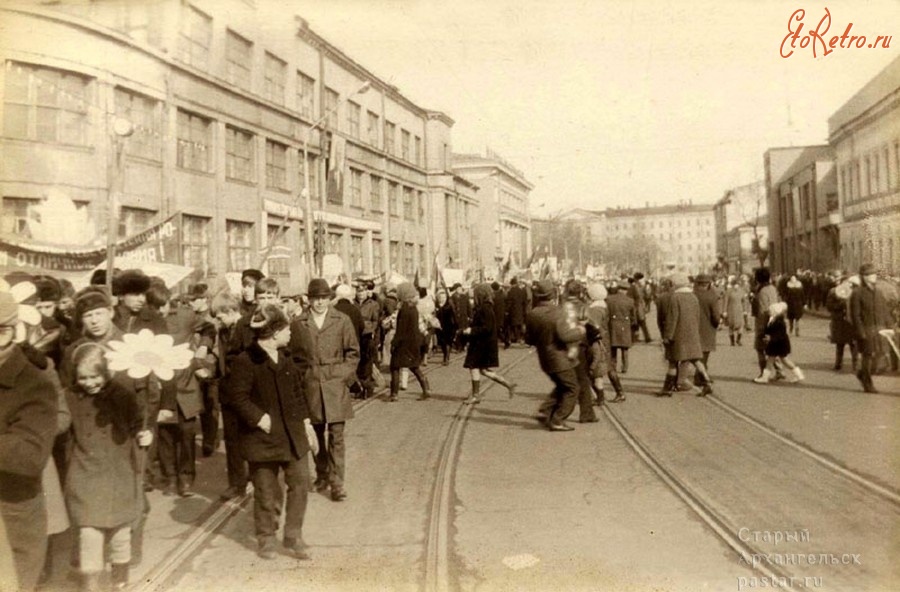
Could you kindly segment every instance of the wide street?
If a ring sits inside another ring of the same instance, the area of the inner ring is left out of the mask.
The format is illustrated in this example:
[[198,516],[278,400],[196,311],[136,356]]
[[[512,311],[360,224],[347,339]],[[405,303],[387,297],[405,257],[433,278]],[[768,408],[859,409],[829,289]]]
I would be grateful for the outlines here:
[[[362,404],[348,427],[347,501],[339,503],[312,493],[303,532],[313,560],[300,562],[284,554],[269,562],[256,557],[251,495],[241,502],[220,503],[216,495],[225,487],[222,453],[200,460],[198,494],[190,498],[164,497],[153,491],[144,562],[131,574],[134,590],[210,591],[253,590],[562,590],[669,591],[779,589],[890,590],[900,578],[900,568],[894,560],[900,529],[900,471],[896,429],[900,422],[900,382],[896,374],[875,377],[880,394],[865,395],[849,371],[832,372],[832,346],[826,342],[827,321],[807,317],[792,347],[808,378],[803,384],[754,385],[755,355],[750,346],[730,347],[724,330],[710,363],[716,395],[705,399],[682,392],[669,399],[653,396],[662,383],[664,364],[658,342],[633,346],[629,373],[623,377],[628,399],[601,412],[598,424],[577,424],[578,410],[572,416],[573,433],[549,433],[532,416],[550,387],[530,349],[520,346],[501,352],[502,371],[519,383],[519,394],[511,401],[502,387],[489,387],[480,406],[463,406],[469,384],[458,355],[450,366],[428,365],[434,398],[418,402],[415,379],[396,404],[377,399]],[[54,585],[61,590],[72,589],[63,574]]]

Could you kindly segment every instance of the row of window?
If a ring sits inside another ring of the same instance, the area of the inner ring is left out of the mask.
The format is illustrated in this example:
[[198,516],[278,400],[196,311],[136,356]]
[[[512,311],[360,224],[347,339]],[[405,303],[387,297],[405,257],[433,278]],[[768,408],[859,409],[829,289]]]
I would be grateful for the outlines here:
[[891,146],[886,143],[881,148],[874,150],[847,163],[838,166],[839,186],[842,203],[850,203],[892,189],[900,189],[900,140],[893,140],[893,158],[891,158]]
[[[345,132],[357,140],[365,140],[372,146],[419,166],[423,164],[423,149],[422,138],[400,128],[400,152],[395,151],[397,125],[386,120],[381,128],[381,117],[373,111],[367,111],[366,136],[362,136],[362,106],[348,100],[346,111]],[[212,18],[187,3],[184,8],[176,59],[205,71],[210,67],[210,50],[212,39]],[[253,42],[227,28],[225,43],[225,77],[230,84],[247,91],[252,91]],[[264,52],[262,97],[284,107],[288,83],[288,63],[268,51]],[[294,108],[307,120],[313,119],[315,108],[316,79],[298,70],[296,74],[296,94]],[[327,117],[328,126],[336,129],[339,124],[339,93],[325,86],[323,112]],[[383,143],[379,141],[379,134],[383,134]]]
[[614,224],[612,226],[613,230],[629,230],[637,228],[652,228],[678,227],[682,226],[682,221],[684,226],[710,226],[711,222],[709,218],[698,219],[677,219],[661,220],[657,221],[651,220],[649,222],[641,220]]

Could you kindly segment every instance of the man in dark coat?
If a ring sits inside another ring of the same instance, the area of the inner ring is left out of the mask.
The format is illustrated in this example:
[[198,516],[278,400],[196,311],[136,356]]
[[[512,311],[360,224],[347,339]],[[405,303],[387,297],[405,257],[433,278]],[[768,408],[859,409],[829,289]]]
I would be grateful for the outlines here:
[[[687,275],[677,272],[671,277],[673,290],[665,315],[665,323],[663,335],[664,343],[670,345],[672,359],[669,363],[670,369],[666,376],[673,374],[671,367],[682,362],[690,362],[700,377],[701,391],[698,395],[705,396],[712,393],[709,376],[702,361],[702,349],[700,335],[700,308],[697,298],[693,293]],[[663,394],[671,397],[673,389],[671,384],[669,389],[664,389]]]
[[633,299],[626,294],[629,288],[628,282],[624,280],[610,288],[607,303],[609,314],[609,326],[611,353],[611,359],[614,365],[617,359],[617,352],[621,351],[621,374],[627,373],[628,367],[628,351],[632,344],[633,328],[636,322],[636,311]]
[[113,280],[113,294],[120,300],[115,308],[114,323],[123,333],[137,333],[143,329],[149,329],[155,334],[165,334],[167,330],[165,321],[146,306],[147,302],[147,293],[152,279],[139,270],[133,269],[123,271]]
[[506,300],[508,320],[508,338],[511,343],[517,343],[521,341],[525,322],[527,295],[525,290],[520,286],[516,277],[513,277],[510,281],[510,288],[507,294]]
[[374,365],[377,359],[378,338],[382,314],[381,305],[373,294],[374,284],[370,281],[362,281],[357,288],[356,297],[363,326],[360,342],[360,359],[357,369],[357,376],[361,387],[360,398],[367,399],[373,395],[375,385],[373,376],[374,372]]
[[41,371],[29,361],[19,347],[13,343],[18,316],[18,305],[9,292],[3,290],[0,294],[0,515],[7,531],[20,590],[30,591],[34,588],[43,565],[47,542],[47,516],[42,483],[42,474],[51,452],[56,431],[57,399],[53,384]]
[[857,376],[866,393],[877,393],[872,377],[878,358],[882,351],[883,339],[879,334],[879,330],[891,327],[891,306],[897,302],[890,303],[883,285],[878,280],[874,265],[866,263],[859,268],[860,286],[852,292],[849,302],[850,319],[856,335],[859,351],[861,355],[860,366]]
[[451,288],[452,294],[451,301],[456,317],[456,325],[459,332],[456,345],[458,351],[464,349],[464,344],[462,340],[462,335],[464,330],[469,327],[473,311],[471,302],[468,293],[461,284],[457,282]]
[[505,349],[508,349],[510,345],[510,340],[508,328],[508,322],[507,297],[499,283],[495,281],[491,285],[494,313],[494,318],[498,339],[504,342]]
[[247,459],[254,488],[254,517],[260,557],[271,560],[276,557],[275,537],[279,521],[280,486],[278,476],[282,472],[287,491],[285,508],[284,545],[297,559],[310,559],[302,534],[310,478],[308,464],[305,457],[310,448],[311,432],[310,417],[303,391],[300,373],[286,348],[291,338],[291,328],[287,318],[279,306],[267,304],[255,313],[250,323],[256,335],[256,342],[235,359],[228,395],[228,402],[240,418],[240,443],[243,456]]
[[578,396],[579,384],[575,371],[578,344],[585,334],[584,328],[578,325],[575,319],[567,319],[564,311],[554,303],[555,285],[549,280],[542,280],[537,283],[534,294],[537,305],[529,313],[526,319],[526,343],[536,348],[541,368],[554,383],[553,395],[555,402],[547,419],[547,424],[550,431],[570,431],[575,429],[565,423],[565,419],[572,413]]
[[644,342],[648,343],[652,341],[648,329],[646,322],[646,303],[645,301],[646,289],[644,285],[644,275],[640,272],[636,272],[629,282],[628,296],[633,299],[635,310],[635,323],[633,327],[633,341],[637,340],[638,328],[642,331]]
[[[716,348],[717,329],[721,315],[718,296],[715,290],[711,289],[712,278],[706,274],[699,274],[694,281],[694,294],[697,298],[700,309],[699,326],[703,365],[709,370],[709,356]],[[699,376],[695,375],[694,379],[695,385],[700,386]]]

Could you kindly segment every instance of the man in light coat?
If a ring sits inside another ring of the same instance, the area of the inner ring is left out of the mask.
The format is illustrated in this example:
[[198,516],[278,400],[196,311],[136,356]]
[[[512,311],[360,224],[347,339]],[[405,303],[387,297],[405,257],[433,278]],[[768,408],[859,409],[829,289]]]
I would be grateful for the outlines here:
[[311,420],[318,439],[319,451],[315,456],[316,474],[315,489],[321,493],[330,487],[332,501],[343,501],[347,496],[344,486],[345,468],[345,445],[344,434],[345,422],[354,416],[349,388],[356,380],[356,372],[359,356],[359,347],[355,329],[349,318],[331,307],[331,289],[324,279],[316,278],[309,283],[307,295],[310,303],[310,310],[291,324],[291,339],[289,347],[295,362],[301,370],[305,371],[304,388]]

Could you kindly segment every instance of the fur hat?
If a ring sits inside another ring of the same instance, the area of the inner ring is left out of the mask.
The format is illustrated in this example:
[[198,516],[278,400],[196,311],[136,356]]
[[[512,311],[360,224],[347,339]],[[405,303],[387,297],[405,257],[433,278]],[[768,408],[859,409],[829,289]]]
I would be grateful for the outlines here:
[[34,279],[34,283],[36,288],[37,302],[54,302],[59,301],[62,296],[62,291],[60,283],[56,279],[49,276],[42,276]]
[[677,272],[672,274],[669,278],[672,284],[673,289],[676,289],[684,287],[690,286],[691,282],[686,274],[681,272]]
[[129,269],[122,272],[113,279],[113,295],[120,296],[130,294],[144,294],[150,286],[151,280],[144,272],[138,269]]
[[325,279],[321,278],[314,278],[308,283],[307,296],[309,298],[331,298],[332,294],[331,289]]
[[291,323],[279,304],[268,304],[260,307],[254,312],[250,320],[250,327],[253,331],[257,339],[266,339],[271,337]]
[[607,291],[603,284],[599,283],[592,283],[587,286],[587,292],[588,296],[591,301],[598,301],[605,300],[607,296]]
[[265,277],[263,273],[256,269],[244,269],[241,274],[241,278],[242,284],[244,280],[249,278],[256,282],[257,282]]
[[754,276],[756,283],[761,284],[769,283],[771,279],[771,273],[769,269],[765,267],[755,269]]
[[112,304],[111,300],[104,286],[88,286],[77,293],[75,297],[75,309],[74,318],[79,319],[86,313],[92,310],[103,308],[110,308]]
[[18,304],[10,292],[6,291],[0,291],[0,327],[13,327],[17,325],[18,321]]
[[397,288],[398,299],[402,302],[408,302],[417,300],[418,296],[418,293],[413,285],[409,282],[405,282],[400,284]]

